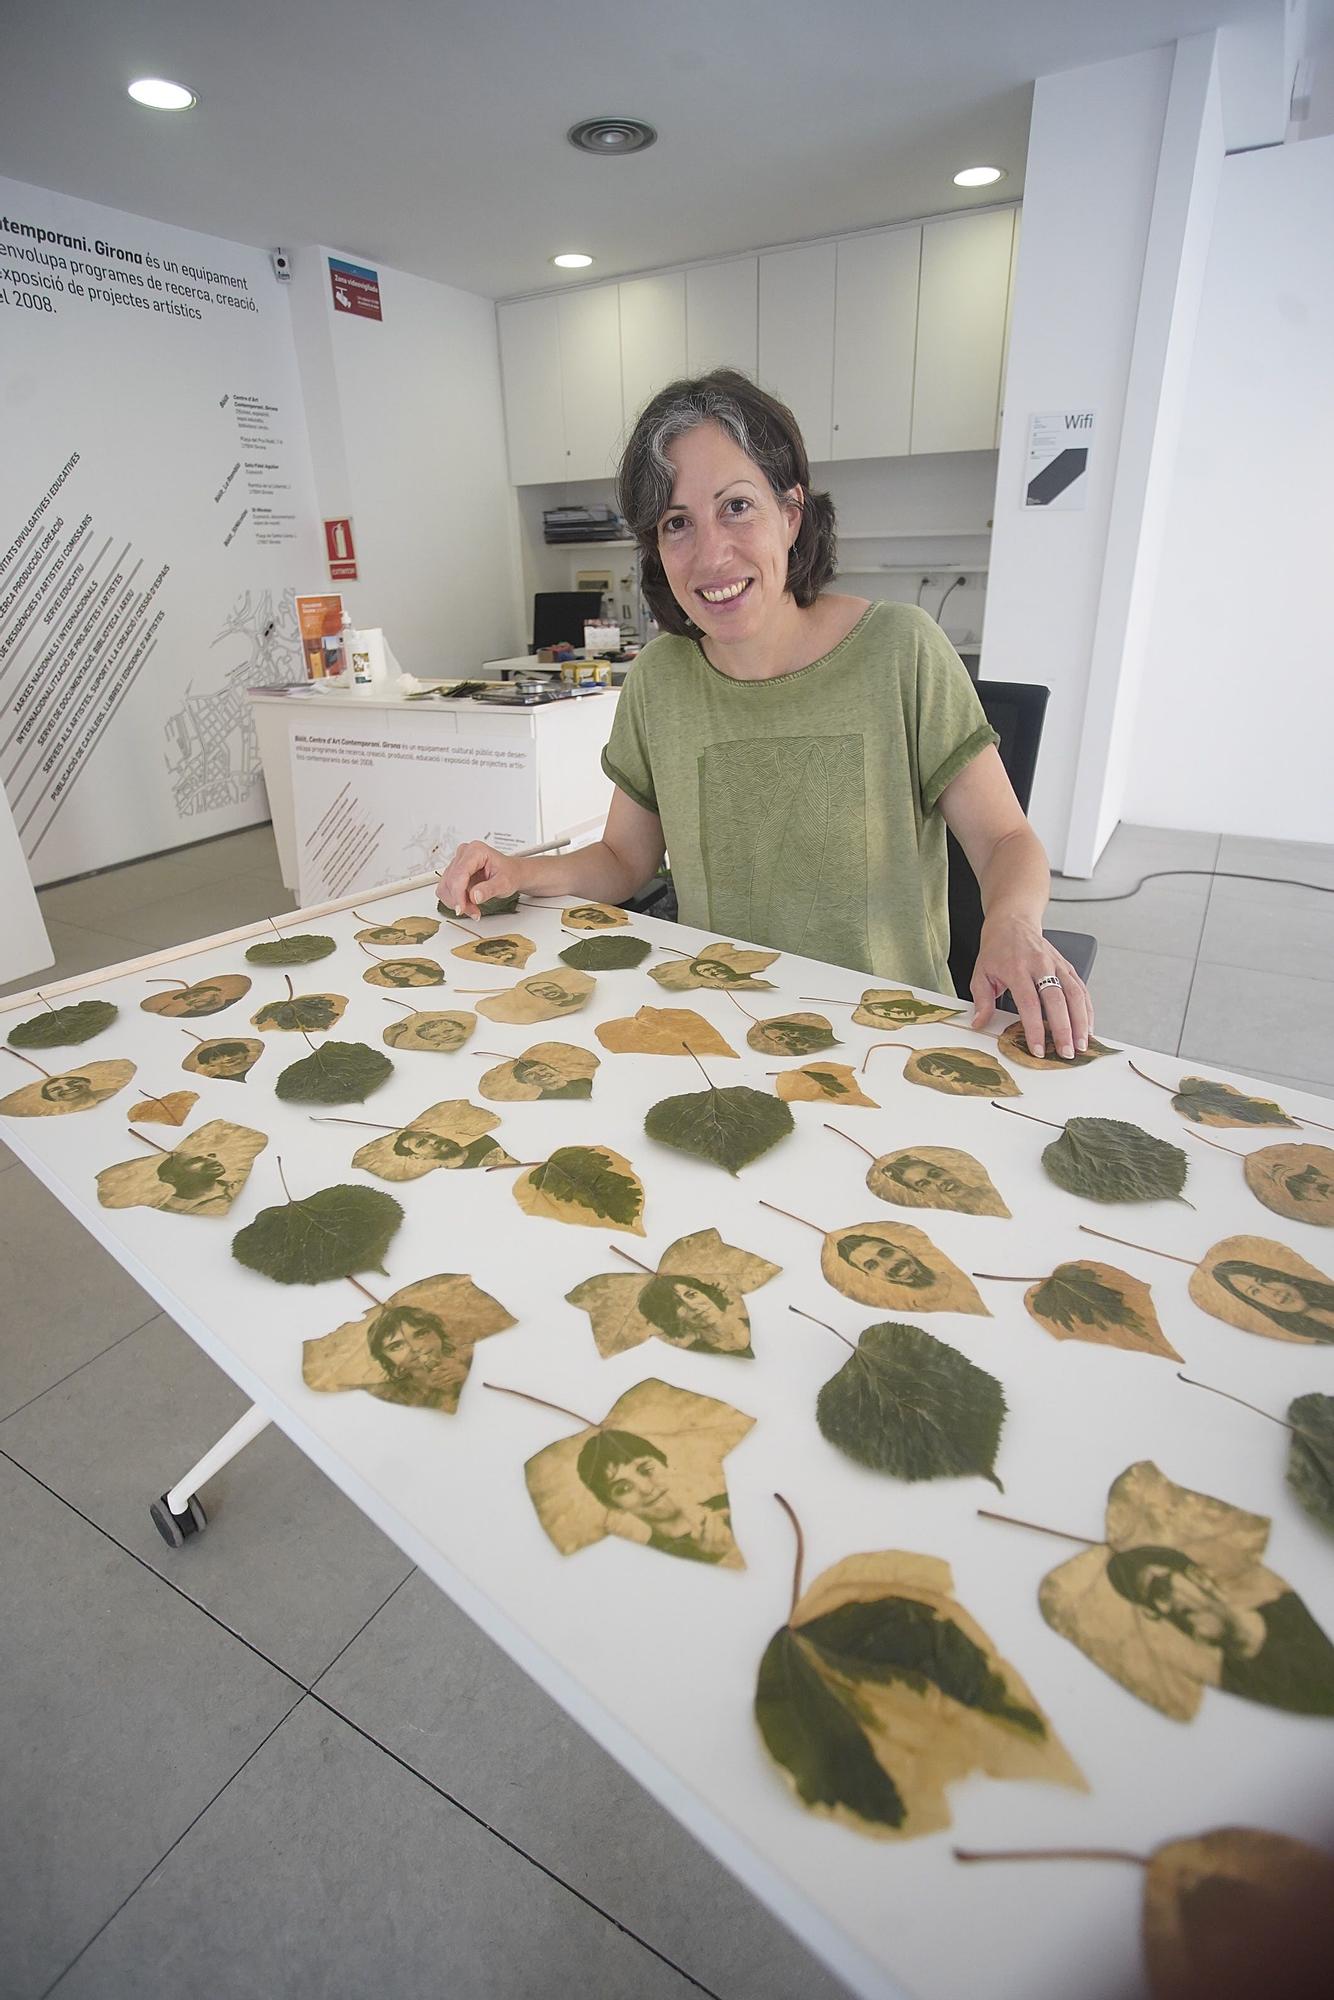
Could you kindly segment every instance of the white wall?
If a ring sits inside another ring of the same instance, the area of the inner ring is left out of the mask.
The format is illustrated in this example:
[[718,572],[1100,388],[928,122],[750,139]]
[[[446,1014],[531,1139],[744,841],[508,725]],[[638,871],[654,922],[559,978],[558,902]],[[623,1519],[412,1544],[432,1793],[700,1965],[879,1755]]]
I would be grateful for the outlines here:
[[1334,136],[1226,159],[1224,164],[1150,629],[1124,817],[1144,823],[1319,842],[1334,841],[1334,675],[1331,671],[1331,554],[1334,538]]
[[353,517],[360,578],[340,587],[353,622],[382,626],[403,669],[423,676],[468,672],[486,657],[500,657],[522,649],[516,508],[507,473],[494,305],[490,300],[380,266],[381,321],[333,311],[325,249],[310,246],[296,254],[293,314],[321,515]]

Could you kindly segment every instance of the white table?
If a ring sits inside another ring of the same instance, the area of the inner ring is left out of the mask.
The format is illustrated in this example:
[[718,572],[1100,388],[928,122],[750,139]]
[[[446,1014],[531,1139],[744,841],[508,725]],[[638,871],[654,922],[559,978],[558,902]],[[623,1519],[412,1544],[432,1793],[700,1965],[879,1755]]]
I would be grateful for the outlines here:
[[[399,1053],[390,1081],[350,1115],[400,1123],[441,1098],[475,1095],[489,1049],[514,1054],[542,1038],[582,1042],[602,1057],[590,1102],[498,1106],[502,1142],[530,1162],[560,1143],[605,1142],[629,1157],[647,1187],[644,1240],[523,1217],[503,1173],[438,1173],[394,1190],[406,1210],[379,1291],[443,1269],[467,1271],[514,1314],[516,1327],[479,1345],[457,1417],[304,1387],[301,1344],[364,1309],[347,1283],[280,1288],[229,1258],[231,1235],[280,1196],[275,1153],[295,1194],[361,1176],[346,1165],[365,1133],[313,1123],[270,1091],[278,1069],[305,1051],[294,1036],[275,1036],[246,1086],[182,1077],[202,1093],[191,1119],[242,1117],[271,1136],[232,1214],[218,1222],[97,1206],[94,1170],[137,1152],[124,1130],[131,1092],[80,1117],[2,1122],[7,1142],[76,1217],[326,1475],[861,1996],[1065,2000],[1095,1965],[1107,1991],[1140,1992],[1139,1870],[1107,1864],[963,1868],[952,1846],[1133,1849],[1227,1824],[1253,1825],[1321,1841],[1334,1777],[1334,1726],[1209,1692],[1194,1723],[1173,1723],[1132,1698],[1041,1620],[1037,1583],[1068,1549],[977,1518],[981,1505],[1097,1537],[1111,1479],[1146,1457],[1177,1481],[1273,1518],[1267,1561],[1334,1630],[1334,1572],[1327,1542],[1285,1489],[1283,1436],[1244,1411],[1180,1385],[1173,1363],[1046,1336],[1023,1311],[1021,1285],[980,1285],[994,1317],[930,1314],[923,1324],[1001,1380],[1010,1406],[998,1461],[1006,1499],[971,1477],[908,1486],[862,1469],[824,1443],[813,1420],[815,1394],[845,1357],[832,1337],[786,1311],[795,1304],[853,1334],[878,1315],[839,1297],[820,1278],[816,1237],[758,1205],[761,1196],[829,1227],[897,1216],[866,1192],[864,1158],[823,1128],[827,1119],[879,1151],[907,1143],[957,1144],[985,1161],[1013,1220],[932,1211],[907,1217],[964,1269],[1041,1275],[1069,1257],[1097,1255],[1150,1280],[1161,1321],[1192,1372],[1280,1414],[1295,1393],[1332,1387],[1334,1351],[1261,1340],[1208,1318],[1187,1299],[1185,1267],[1090,1241],[1075,1226],[1092,1208],[1052,1186],[1038,1165],[1047,1134],[976,1099],[947,1098],[901,1080],[902,1054],[877,1053],[866,1079],[879,1110],[793,1106],[799,1131],[734,1179],[649,1142],[641,1125],[650,1104],[701,1084],[687,1057],[631,1059],[599,1048],[593,1026],[647,1004],[691,1006],[718,1027],[742,1058],[706,1063],[716,1082],[767,1085],[776,1063],[745,1048],[746,1023],[723,992],[666,995],[640,970],[603,975],[582,1013],[531,1029],[483,1022],[455,1057]],[[788,1497],[806,1528],[806,1583],[848,1554],[898,1548],[947,1558],[957,1598],[1025,1679],[1088,1780],[1089,1792],[971,1777],[952,1787],[953,1829],[909,1843],[875,1842],[805,1812],[767,1758],[751,1716],[757,1665],[788,1609],[793,1539],[774,1492]],[[535,1519],[521,1471],[527,1457],[571,1431],[560,1417],[481,1388],[506,1383],[599,1418],[624,1390],[648,1376],[729,1401],[758,1421],[725,1463],[743,1572],[669,1560],[614,1539],[562,1558]],[[604,1362],[565,1293],[588,1276],[620,1267],[612,1241],[651,1264],[675,1237],[708,1226],[784,1268],[750,1299],[754,1361],[674,1351],[658,1340]],[[1057,1120],[1077,1112],[1124,1116],[1188,1150],[1193,1210],[1170,1202],[1106,1208],[1091,1218],[1111,1232],[1193,1257],[1226,1234],[1276,1237],[1328,1272],[1330,1232],[1283,1221],[1254,1203],[1235,1160],[1195,1143],[1161,1094],[1113,1057],[1073,1073],[1017,1072],[1023,1110]],[[65,984],[119,1001],[121,1017],[85,1054],[129,1055],[153,1081],[183,1039],[176,1024],[139,1011],[150,975],[238,969],[255,927]],[[297,971],[298,990],[348,993],[339,1038],[377,1043],[392,1009],[340,955]],[[784,956],[754,1012],[788,1011],[809,994],[857,998],[864,976]],[[475,1005],[457,989],[513,981],[447,955],[458,935],[446,930],[421,949],[443,959],[451,985],[414,996],[421,1006]],[[551,964],[562,939],[556,911],[527,907],[483,929],[521,929],[540,943],[528,971]],[[221,1033],[283,989],[280,972],[255,970],[251,996],[203,1027]],[[284,919],[349,941],[358,924],[347,909]],[[923,1047],[976,1040],[954,1022],[895,1035]],[[429,887],[382,898],[384,915],[435,911]],[[876,1036],[829,1007],[854,1064]],[[636,934],[679,947],[700,935],[636,917]],[[1329,1104],[1284,1089],[1288,1110],[1319,1118]],[[1175,1084],[1183,1064],[1150,1055],[1149,1072]],[[1263,1143],[1281,1134],[1222,1133],[1227,1144]],[[29,1007],[0,1001],[0,1033]],[[54,1052],[48,1067],[73,1067],[83,1051]]]

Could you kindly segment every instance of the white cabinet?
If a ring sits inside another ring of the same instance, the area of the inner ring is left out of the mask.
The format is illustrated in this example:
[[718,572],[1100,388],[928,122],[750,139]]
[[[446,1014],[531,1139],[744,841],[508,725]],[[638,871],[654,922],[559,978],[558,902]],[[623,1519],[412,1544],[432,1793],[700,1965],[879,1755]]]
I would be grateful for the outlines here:
[[693,377],[723,366],[737,367],[754,378],[757,368],[758,258],[747,257],[690,269],[686,273],[686,311],[687,373]]
[[612,285],[571,292],[558,298],[559,347],[565,439],[565,477],[572,480],[608,479],[615,473],[622,442],[622,405],[618,287]]
[[686,273],[678,272],[645,277],[619,284],[621,379],[624,423],[627,433],[645,404],[654,393],[686,373]]
[[1006,209],[943,218],[923,225],[911,446],[913,454],[995,448],[1015,211]]
[[758,374],[761,384],[793,410],[812,460],[828,460],[831,454],[832,395],[836,245],[829,241],[762,255],[759,260],[759,315]]
[[913,227],[848,238],[837,243],[835,332],[833,366],[833,429],[831,458],[840,459],[906,455],[910,449],[913,378],[922,229]]
[[510,478],[515,485],[555,482],[566,478],[566,465],[557,298],[547,297],[500,305],[497,312]]

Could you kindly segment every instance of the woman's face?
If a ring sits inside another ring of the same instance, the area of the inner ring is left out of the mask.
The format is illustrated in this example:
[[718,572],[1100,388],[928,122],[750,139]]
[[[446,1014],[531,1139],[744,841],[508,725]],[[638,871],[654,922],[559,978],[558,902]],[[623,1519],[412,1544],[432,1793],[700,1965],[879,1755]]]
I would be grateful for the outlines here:
[[382,1342],[384,1356],[400,1369],[417,1376],[428,1376],[434,1371],[438,1371],[448,1358],[446,1344],[441,1334],[429,1325],[399,1322]]
[[1168,1619],[1188,1635],[1201,1643],[1218,1645],[1227,1637],[1233,1623],[1230,1607],[1207,1572],[1192,1562],[1185,1570],[1173,1570],[1164,1565],[1149,1566],[1141,1575],[1139,1588],[1144,1605],[1156,1616]]
[[671,1519],[680,1509],[668,1489],[666,1468],[656,1459],[646,1455],[617,1466],[607,1482],[608,1504],[652,1525]]
[[716,1329],[722,1322],[725,1316],[723,1311],[705,1291],[687,1281],[677,1281],[673,1286],[679,1328],[691,1336]]
[[1305,1300],[1297,1288],[1276,1274],[1270,1277],[1263,1277],[1247,1272],[1230,1273],[1232,1287],[1241,1297],[1263,1309],[1285,1312],[1299,1312],[1305,1309]]
[[715,421],[706,421],[676,440],[666,454],[675,471],[671,500],[658,525],[658,549],[668,584],[679,604],[709,640],[727,644],[750,640],[764,633],[786,599],[789,550],[801,523],[799,496],[780,504],[762,471]]
[[517,1081],[526,1086],[531,1086],[543,1091],[552,1091],[561,1087],[566,1081],[565,1076],[553,1066],[539,1061],[525,1062],[521,1060],[514,1064],[514,1074]]
[[395,1151],[409,1158],[443,1162],[462,1154],[462,1147],[440,1135],[419,1129],[407,1128],[400,1133],[395,1145]]

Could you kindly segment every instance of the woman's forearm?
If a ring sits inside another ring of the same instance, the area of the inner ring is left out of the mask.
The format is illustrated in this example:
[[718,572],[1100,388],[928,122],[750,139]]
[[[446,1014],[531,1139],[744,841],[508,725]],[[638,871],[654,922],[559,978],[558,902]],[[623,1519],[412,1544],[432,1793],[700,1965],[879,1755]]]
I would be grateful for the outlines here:
[[516,885],[524,893],[539,895],[571,895],[582,899],[617,904],[629,898],[653,876],[652,867],[644,874],[636,864],[609,847],[604,839],[557,855],[529,857],[515,861]]
[[1012,918],[1028,922],[1040,931],[1050,894],[1050,871],[1044,850],[1030,826],[1025,825],[996,842],[979,882],[985,919],[989,922]]

